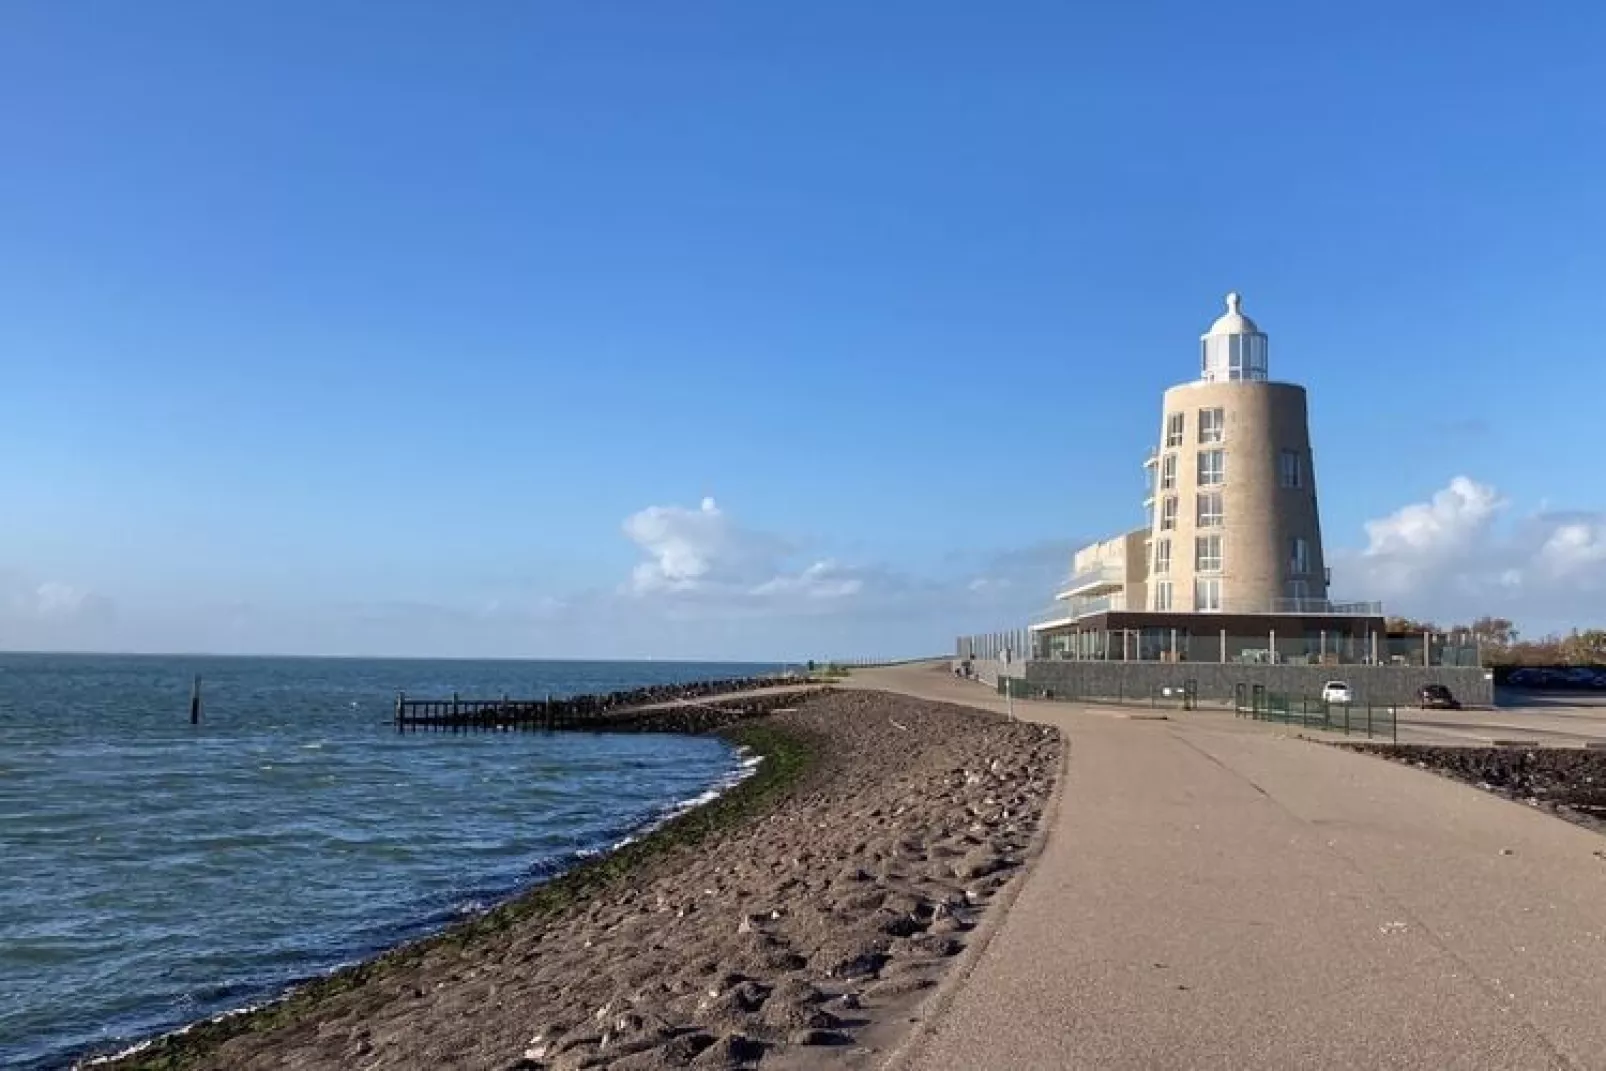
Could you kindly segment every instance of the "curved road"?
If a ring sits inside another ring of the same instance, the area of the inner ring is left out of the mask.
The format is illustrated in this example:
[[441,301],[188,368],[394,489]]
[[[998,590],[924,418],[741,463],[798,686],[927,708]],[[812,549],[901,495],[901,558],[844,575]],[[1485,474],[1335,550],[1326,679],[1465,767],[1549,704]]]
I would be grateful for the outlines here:
[[[1209,712],[1152,720],[1066,704],[1016,702],[1017,715],[1058,726],[1069,738],[1068,770],[1043,853],[967,976],[928,1006],[929,1020],[894,1065],[932,1071],[975,1069],[1606,1068],[1606,837],[1420,770],[1289,737],[1286,731]],[[1003,710],[998,696],[928,665],[856,671],[850,685]]]

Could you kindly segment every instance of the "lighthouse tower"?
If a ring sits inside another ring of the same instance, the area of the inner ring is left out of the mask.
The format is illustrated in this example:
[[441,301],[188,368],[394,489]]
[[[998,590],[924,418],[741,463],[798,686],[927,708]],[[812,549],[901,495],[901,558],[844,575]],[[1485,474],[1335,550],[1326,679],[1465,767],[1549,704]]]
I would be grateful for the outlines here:
[[1247,614],[1324,612],[1328,595],[1304,387],[1269,380],[1269,338],[1243,311],[1239,293],[1226,296],[1226,310],[1201,337],[1201,378],[1169,389],[1164,396],[1159,442],[1150,462],[1155,466],[1150,504],[1147,610]]

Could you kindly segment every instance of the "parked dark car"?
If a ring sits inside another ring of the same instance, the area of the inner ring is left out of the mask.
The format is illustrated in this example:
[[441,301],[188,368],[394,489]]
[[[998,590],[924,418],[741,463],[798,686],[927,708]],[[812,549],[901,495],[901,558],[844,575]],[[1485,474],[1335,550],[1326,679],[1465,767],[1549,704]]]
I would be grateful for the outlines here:
[[1459,709],[1461,705],[1460,701],[1455,698],[1447,686],[1440,684],[1426,684],[1419,689],[1419,704],[1422,709],[1436,708],[1441,709]]

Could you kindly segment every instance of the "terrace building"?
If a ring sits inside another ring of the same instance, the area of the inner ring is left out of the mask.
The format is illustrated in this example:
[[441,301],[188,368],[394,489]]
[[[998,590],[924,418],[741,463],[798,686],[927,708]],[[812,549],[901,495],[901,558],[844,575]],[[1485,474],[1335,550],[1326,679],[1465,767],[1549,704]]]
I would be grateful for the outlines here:
[[[1168,679],[1179,675],[1161,664],[1189,663],[1188,678],[1264,678],[1247,667],[1281,667],[1268,684],[1319,691],[1321,676],[1366,677],[1371,670],[1337,671],[1329,667],[1475,667],[1475,652],[1451,651],[1432,637],[1389,637],[1380,602],[1334,600],[1322,537],[1316,468],[1304,386],[1271,380],[1269,336],[1244,312],[1240,295],[1231,293],[1224,311],[1200,338],[1198,377],[1164,392],[1155,440],[1143,463],[1147,485],[1142,526],[1079,549],[1050,607],[1017,634],[960,643],[959,657],[985,660],[1007,653],[1008,674],[1043,684],[1064,678],[1067,693],[1075,692],[1076,664],[1124,662],[1133,687],[1143,687],[1141,662]],[[1392,695],[1417,687],[1416,672],[1411,683],[1396,674],[1386,689]],[[1455,682],[1464,691],[1473,679],[1462,675]]]
[[1145,526],[1079,550],[1053,606],[1033,623],[1033,649],[1044,658],[1345,663],[1381,657],[1386,633],[1379,603],[1330,601],[1304,387],[1269,379],[1269,338],[1243,311],[1240,295],[1231,293],[1224,312],[1200,338],[1200,378],[1165,391],[1156,441],[1146,460]]

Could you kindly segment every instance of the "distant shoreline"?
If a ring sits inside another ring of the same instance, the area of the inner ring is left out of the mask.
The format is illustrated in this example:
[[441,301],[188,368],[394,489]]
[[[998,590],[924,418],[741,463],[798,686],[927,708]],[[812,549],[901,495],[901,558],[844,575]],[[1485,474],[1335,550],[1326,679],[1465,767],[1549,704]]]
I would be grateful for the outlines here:
[[804,668],[808,660],[786,660],[627,658],[566,658],[551,656],[431,655],[386,655],[263,653],[116,651],[0,649],[0,657],[56,657],[79,658],[290,660],[404,662],[502,663],[616,665],[649,664],[667,666],[724,666],[741,667]]

